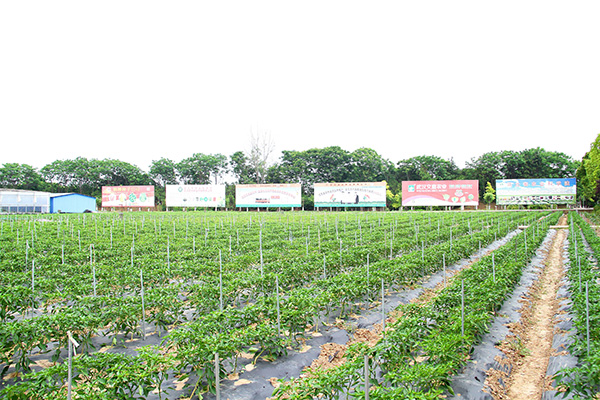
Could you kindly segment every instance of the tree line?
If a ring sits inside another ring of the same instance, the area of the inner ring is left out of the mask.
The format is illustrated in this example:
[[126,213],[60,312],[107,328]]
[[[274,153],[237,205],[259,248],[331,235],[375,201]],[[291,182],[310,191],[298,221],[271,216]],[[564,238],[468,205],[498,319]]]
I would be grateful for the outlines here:
[[191,156],[177,162],[168,158],[153,161],[146,172],[138,167],[124,161],[112,159],[88,159],[81,156],[71,160],[57,160],[38,170],[26,164],[6,163],[0,167],[0,187],[46,191],[58,193],[73,192],[100,198],[102,186],[136,185],[154,185],[158,205],[164,204],[166,184],[227,184],[228,208],[236,205],[233,196],[235,184],[271,183],[302,183],[304,207],[311,209],[313,184],[317,182],[362,182],[387,181],[390,205],[400,206],[401,182],[408,180],[452,180],[463,179],[478,180],[482,200],[488,182],[494,185],[496,179],[535,178],[563,178],[576,176],[583,186],[577,189],[581,200],[593,205],[599,197],[597,188],[600,177],[600,135],[582,161],[575,160],[563,153],[548,151],[538,147],[519,151],[494,151],[473,158],[460,169],[453,160],[427,155],[413,157],[395,162],[385,159],[371,148],[360,148],[351,152],[336,146],[299,151],[285,150],[277,161],[270,165],[258,154],[239,151],[229,155],[195,153]]

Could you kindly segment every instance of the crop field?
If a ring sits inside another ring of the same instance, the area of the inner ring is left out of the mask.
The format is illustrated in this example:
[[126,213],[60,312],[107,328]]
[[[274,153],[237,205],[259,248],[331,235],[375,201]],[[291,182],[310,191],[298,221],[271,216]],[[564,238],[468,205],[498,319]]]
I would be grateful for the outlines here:
[[[4,216],[0,223],[0,397],[10,399],[134,399],[259,398],[245,393],[254,383],[275,399],[366,399],[434,399],[451,392],[451,379],[467,363],[471,350],[485,331],[561,212],[501,212],[307,212],[251,213],[229,212],[110,213],[39,216]],[[327,367],[312,367],[284,377],[273,374],[258,382],[249,375],[261,368],[277,370],[284,361],[306,352],[312,342],[334,330],[348,332],[349,342],[329,357]],[[427,277],[442,273],[444,277],[435,296],[393,308],[385,305],[396,295],[419,286]],[[581,357],[590,361],[577,370],[583,381],[591,372],[585,366],[598,365],[598,331],[592,331],[591,351]],[[573,212],[571,225],[583,232],[593,251],[600,251],[597,237],[582,218]],[[352,323],[362,314],[381,315],[367,340],[358,340],[368,332]],[[446,268],[465,260],[472,260],[468,267],[446,275]],[[501,244],[489,251],[482,250],[501,240]],[[592,267],[582,266],[583,278]],[[597,297],[597,287],[587,291]],[[600,310],[590,310],[598,318]]]

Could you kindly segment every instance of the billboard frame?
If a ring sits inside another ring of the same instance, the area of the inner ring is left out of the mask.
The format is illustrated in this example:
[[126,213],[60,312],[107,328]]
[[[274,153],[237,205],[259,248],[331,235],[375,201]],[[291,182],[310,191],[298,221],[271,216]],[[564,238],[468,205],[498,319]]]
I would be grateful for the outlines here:
[[[165,187],[165,203],[167,208],[226,208],[226,185],[205,184],[201,185],[173,184],[167,184]],[[186,204],[187,198],[191,203]],[[177,203],[172,204],[173,200]],[[188,193],[187,197],[184,193]]]
[[[301,184],[237,184],[235,187],[235,194],[236,208],[258,208],[289,208],[293,209],[302,207],[302,197]],[[291,199],[290,203],[284,201],[273,203],[272,200],[282,200],[285,198]],[[244,199],[253,199],[253,202],[248,202],[240,203]],[[261,196],[260,198],[256,196]]]
[[[387,184],[384,180],[379,182],[352,182],[314,183],[314,209],[339,207],[342,208],[385,208],[387,204],[386,194]],[[335,201],[322,201],[328,196]],[[378,200],[371,201],[367,201],[372,197]]]
[[459,206],[462,208],[466,206],[479,207],[479,180],[429,180],[427,181],[402,181],[402,207],[455,207]]
[[[126,208],[151,209],[155,208],[155,203],[156,199],[155,192],[155,187],[152,185],[124,185],[120,186],[102,186],[102,195],[101,208],[119,208],[124,209]],[[117,203],[117,199],[110,197],[117,195],[118,193],[120,203]],[[149,200],[148,204],[145,203],[145,198]],[[136,202],[139,199],[141,203]],[[105,198],[108,201],[105,203]]]
[[[496,205],[500,206],[521,205],[572,205],[576,204],[577,198],[577,181],[575,177],[569,178],[544,178],[522,179],[499,179],[495,181],[496,185]],[[561,192],[560,188],[564,189]]]

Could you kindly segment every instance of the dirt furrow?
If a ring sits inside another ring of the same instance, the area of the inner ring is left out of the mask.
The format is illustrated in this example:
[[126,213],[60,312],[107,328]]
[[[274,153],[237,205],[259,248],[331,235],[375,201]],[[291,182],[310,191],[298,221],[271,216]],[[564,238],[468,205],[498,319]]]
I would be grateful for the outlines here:
[[[499,345],[505,356],[501,364],[512,366],[503,371],[495,370],[489,371],[487,385],[491,388],[494,399],[526,400],[540,399],[545,391],[551,389],[546,373],[549,360],[555,351],[552,347],[554,333],[555,317],[559,308],[559,301],[556,296],[564,274],[564,270],[562,254],[564,242],[567,236],[567,231],[562,229],[557,232],[550,248],[544,267],[539,273],[539,278],[530,289],[527,296],[522,297],[521,320],[509,326],[511,334]],[[508,377],[506,373],[507,370],[511,371]],[[565,223],[564,217],[560,222]]]

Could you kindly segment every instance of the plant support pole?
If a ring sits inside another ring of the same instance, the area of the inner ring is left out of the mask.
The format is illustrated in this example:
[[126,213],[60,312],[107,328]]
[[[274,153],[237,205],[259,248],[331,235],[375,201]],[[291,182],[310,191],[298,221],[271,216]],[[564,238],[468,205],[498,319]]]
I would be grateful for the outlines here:
[[461,280],[461,336],[464,336],[464,280]]
[[141,291],[141,295],[142,315],[142,332],[143,340],[147,339],[146,338],[145,314],[145,309],[144,292],[143,275],[143,271],[144,270],[140,269],[140,275]]
[[493,280],[494,284],[496,283],[495,268],[495,253],[492,253],[492,266]]
[[75,348],[79,346],[78,342],[74,340],[70,331],[67,332],[68,338],[68,381],[67,388],[68,386],[67,399],[71,400],[72,396],[72,359],[74,354],[76,353]]
[[369,367],[368,356],[366,353],[364,356],[364,380],[365,396],[365,400],[369,400]]
[[219,261],[220,271],[219,276],[220,304],[220,309],[222,312],[223,308],[223,292],[222,273],[222,263],[221,250],[219,250]]
[[382,336],[384,336],[385,330],[385,301],[384,297],[385,295],[385,291],[384,280],[382,277],[381,282],[381,301],[382,321]]
[[590,355],[590,336],[589,305],[589,292],[588,283],[587,281],[585,286],[586,288],[586,330],[587,350],[587,357],[591,356]]
[[444,288],[446,288],[447,282],[446,272],[446,268],[445,253],[443,253],[443,274],[444,284]]
[[279,292],[279,288],[278,275],[276,275],[276,290],[277,310],[277,327],[278,337],[281,336],[280,329],[280,307]]
[[220,383],[219,362],[219,354],[217,351],[215,354],[214,371],[215,379],[216,399],[220,400]]
[[263,257],[262,238],[262,230],[259,231],[259,236],[260,254],[260,259],[261,273],[261,277],[265,276],[264,275],[264,264]]

